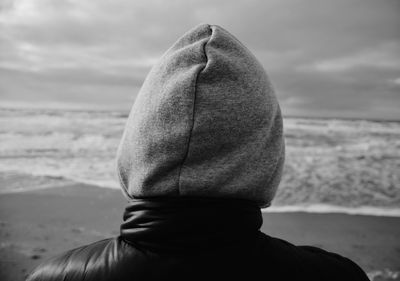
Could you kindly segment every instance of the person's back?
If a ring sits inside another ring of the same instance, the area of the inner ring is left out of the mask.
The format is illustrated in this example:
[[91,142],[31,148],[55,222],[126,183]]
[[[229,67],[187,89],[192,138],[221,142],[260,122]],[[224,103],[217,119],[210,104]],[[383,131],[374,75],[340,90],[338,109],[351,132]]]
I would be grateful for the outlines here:
[[284,159],[284,144],[281,112],[273,90],[265,72],[257,60],[240,42],[221,27],[204,24],[192,29],[176,42],[153,68],[146,79],[131,111],[118,152],[118,172],[122,188],[129,201],[119,237],[104,240],[66,252],[41,265],[29,276],[28,280],[226,280],[368,280],[364,272],[350,260],[314,247],[297,247],[285,241],[261,233],[262,218],[260,208],[269,206],[280,180]]

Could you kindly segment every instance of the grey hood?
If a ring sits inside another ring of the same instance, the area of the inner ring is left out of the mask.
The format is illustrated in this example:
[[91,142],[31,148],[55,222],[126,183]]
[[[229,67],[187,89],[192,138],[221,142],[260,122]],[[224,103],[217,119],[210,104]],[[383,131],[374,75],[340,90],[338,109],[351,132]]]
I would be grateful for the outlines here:
[[174,197],[222,197],[255,200],[260,207],[269,206],[280,181],[284,159],[284,144],[281,111],[272,86],[262,66],[246,47],[220,26],[203,24],[196,27],[185,34],[166,52],[152,69],[145,80],[130,113],[117,155],[117,170],[124,193],[130,198],[141,198],[169,196]]

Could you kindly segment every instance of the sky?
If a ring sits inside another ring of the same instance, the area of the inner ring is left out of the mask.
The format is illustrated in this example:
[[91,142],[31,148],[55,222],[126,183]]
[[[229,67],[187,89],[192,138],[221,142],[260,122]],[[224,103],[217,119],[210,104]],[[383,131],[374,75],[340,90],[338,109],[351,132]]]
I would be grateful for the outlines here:
[[383,119],[400,120],[400,0],[213,0],[146,0],[142,1],[98,0],[0,0],[0,106],[20,107],[129,110],[147,73],[160,56],[185,32],[200,23],[218,24],[228,30],[251,50],[264,66],[274,86],[284,115],[291,116]]

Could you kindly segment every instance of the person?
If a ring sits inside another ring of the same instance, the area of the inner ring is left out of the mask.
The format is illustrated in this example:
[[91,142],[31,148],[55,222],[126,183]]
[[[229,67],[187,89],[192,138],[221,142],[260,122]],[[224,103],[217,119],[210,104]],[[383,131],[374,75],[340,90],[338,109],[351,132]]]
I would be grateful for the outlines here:
[[261,233],[262,217],[260,208],[270,206],[281,178],[285,152],[281,111],[273,88],[262,66],[246,47],[227,31],[216,25],[201,24],[183,35],[162,57],[147,76],[131,110],[117,154],[117,169],[122,189],[128,200],[119,236],[74,249],[53,258],[36,268],[28,278],[29,281],[72,280],[305,280],[343,280],[359,281],[368,280],[366,274],[352,261],[339,255],[312,246],[295,246],[283,240]]

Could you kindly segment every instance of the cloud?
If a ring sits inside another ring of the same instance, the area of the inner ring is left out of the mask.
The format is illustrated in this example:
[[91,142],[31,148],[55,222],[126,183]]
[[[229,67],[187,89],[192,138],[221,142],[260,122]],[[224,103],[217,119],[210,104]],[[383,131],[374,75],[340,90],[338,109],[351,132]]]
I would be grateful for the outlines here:
[[166,1],[158,0],[116,1],[96,0],[89,1],[67,0],[3,0],[0,5],[0,101],[47,104],[95,104],[105,107],[112,103],[115,108],[127,109],[134,98],[145,76],[153,64],[176,39],[190,28],[201,22],[221,25],[238,37],[259,59],[271,77],[286,115],[333,115],[371,116],[375,118],[400,118],[400,113],[391,107],[387,110],[382,109],[387,104],[399,104],[398,92],[399,49],[400,3],[396,0],[333,0],[269,0],[239,0],[234,2],[226,0],[176,0]]
[[347,71],[351,70],[355,68],[366,67],[386,69],[400,70],[400,42],[391,42],[389,43],[383,44],[373,49],[364,50],[353,55],[332,59],[325,60],[316,62],[309,66],[300,67],[299,69],[302,70],[313,69],[317,71],[328,72],[338,72]]

